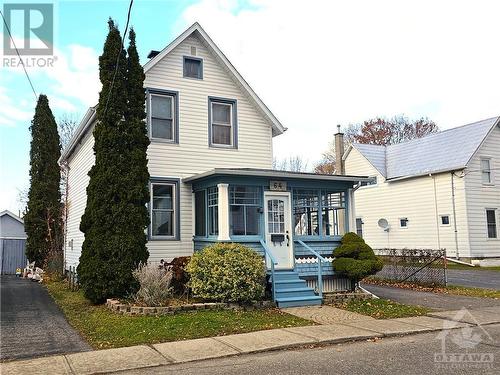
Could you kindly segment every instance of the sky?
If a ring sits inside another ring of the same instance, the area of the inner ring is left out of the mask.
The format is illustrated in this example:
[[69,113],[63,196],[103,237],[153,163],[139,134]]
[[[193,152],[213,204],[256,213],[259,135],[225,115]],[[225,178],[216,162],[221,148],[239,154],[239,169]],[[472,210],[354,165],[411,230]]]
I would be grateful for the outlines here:
[[[378,116],[390,117],[401,114],[414,118],[427,117],[445,129],[500,115],[500,57],[498,20],[500,2],[496,0],[387,1],[285,0],[191,0],[187,1],[134,0],[130,24],[135,28],[141,61],[145,64],[149,50],[160,50],[197,20],[288,131],[274,140],[275,157],[301,156],[311,169],[328,147],[338,124],[344,126]],[[75,1],[54,1],[54,66],[45,68],[27,67],[36,92],[47,94],[56,119],[66,115],[79,120],[89,106],[96,104],[100,87],[98,76],[98,60],[107,31],[107,21],[110,16],[124,29],[129,0]],[[8,209],[16,213],[22,208],[17,193],[29,186],[29,125],[34,113],[35,97],[21,68],[12,68],[0,63],[0,211]],[[12,31],[19,47],[23,42],[21,28],[13,20]]]

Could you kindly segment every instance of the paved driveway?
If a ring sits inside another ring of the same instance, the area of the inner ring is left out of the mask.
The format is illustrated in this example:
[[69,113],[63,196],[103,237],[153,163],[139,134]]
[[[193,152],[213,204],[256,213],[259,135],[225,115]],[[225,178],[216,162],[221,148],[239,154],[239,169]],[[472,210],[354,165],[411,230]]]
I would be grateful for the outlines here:
[[0,276],[1,297],[0,302],[0,356],[1,360],[33,357],[90,350],[90,347],[68,323],[60,310],[43,286],[35,282],[10,276]]
[[[470,309],[500,305],[500,300],[489,298],[483,298],[463,296],[452,295],[437,293],[416,291],[409,289],[391,287],[367,284],[362,284],[362,287],[379,297],[406,304],[417,305],[424,306],[436,310],[458,310],[463,307]],[[486,272],[484,271],[473,271],[476,272]]]
[[467,270],[447,269],[447,277],[449,285],[454,285],[470,287],[486,288],[500,290],[500,271],[486,270]]

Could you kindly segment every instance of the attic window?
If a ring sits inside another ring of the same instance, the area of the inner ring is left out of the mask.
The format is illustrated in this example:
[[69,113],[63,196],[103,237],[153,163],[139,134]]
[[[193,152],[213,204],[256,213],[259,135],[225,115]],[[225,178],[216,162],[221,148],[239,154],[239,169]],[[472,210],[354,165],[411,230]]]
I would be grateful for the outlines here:
[[203,79],[203,60],[199,58],[192,57],[188,57],[184,56],[183,71],[183,76],[189,78],[199,79]]

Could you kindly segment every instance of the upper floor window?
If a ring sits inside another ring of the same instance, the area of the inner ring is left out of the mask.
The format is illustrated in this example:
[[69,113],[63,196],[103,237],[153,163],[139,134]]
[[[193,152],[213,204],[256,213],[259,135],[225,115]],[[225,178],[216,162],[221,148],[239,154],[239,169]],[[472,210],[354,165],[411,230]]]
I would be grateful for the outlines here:
[[209,98],[209,125],[210,145],[217,147],[221,146],[224,147],[237,147],[236,108],[236,100],[231,100],[223,99]]
[[492,239],[496,239],[497,237],[497,231],[496,214],[496,210],[494,209],[487,209],[486,211],[487,227],[487,232],[488,238]]
[[441,224],[441,225],[445,226],[449,226],[450,224],[450,219],[449,215],[442,215],[440,216]]
[[177,93],[149,93],[149,119],[150,137],[153,139],[173,142],[177,142],[177,113],[176,109],[177,105]]
[[199,79],[203,79],[203,60],[199,58],[193,57],[188,57],[184,56],[183,61],[183,76],[185,77]]
[[481,164],[481,173],[482,183],[487,184],[488,184],[492,183],[491,164],[491,160],[487,158],[482,158],[480,162]]
[[160,239],[175,238],[177,225],[176,221],[177,199],[177,183],[167,182],[153,182],[151,185],[150,219],[151,217],[151,238],[156,239]]

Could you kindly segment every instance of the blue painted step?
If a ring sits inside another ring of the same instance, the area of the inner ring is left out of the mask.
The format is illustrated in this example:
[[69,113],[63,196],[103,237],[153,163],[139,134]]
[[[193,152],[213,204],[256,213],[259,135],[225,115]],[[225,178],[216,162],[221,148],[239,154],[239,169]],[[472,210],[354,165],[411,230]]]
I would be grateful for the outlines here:
[[317,296],[312,288],[308,287],[306,281],[300,278],[298,273],[292,270],[275,271],[275,294],[278,307],[295,307],[300,306],[321,305],[322,301],[321,297]]

